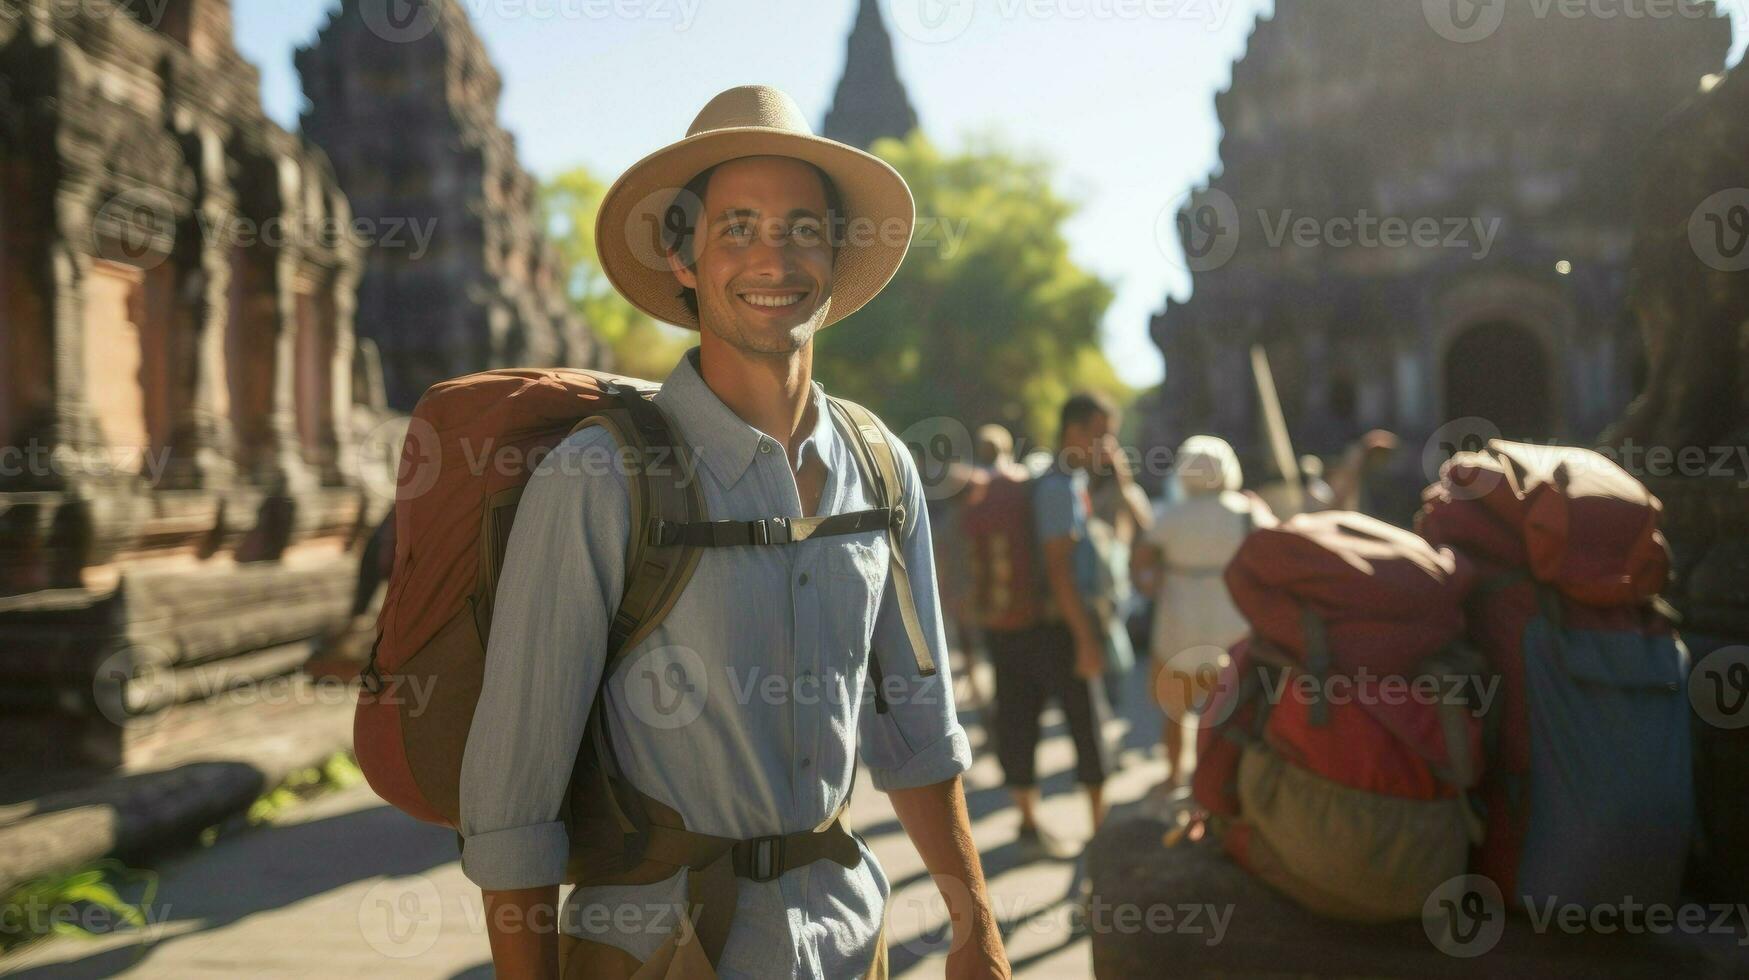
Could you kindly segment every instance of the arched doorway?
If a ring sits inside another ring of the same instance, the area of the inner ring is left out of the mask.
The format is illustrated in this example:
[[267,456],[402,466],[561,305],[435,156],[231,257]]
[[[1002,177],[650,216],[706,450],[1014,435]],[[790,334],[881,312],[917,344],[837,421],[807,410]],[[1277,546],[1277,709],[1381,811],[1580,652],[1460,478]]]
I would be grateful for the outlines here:
[[1461,331],[1446,350],[1444,369],[1445,415],[1448,420],[1477,417],[1490,421],[1506,439],[1544,441],[1556,436],[1553,403],[1553,376],[1547,351],[1532,331],[1513,321],[1497,320],[1478,323]]

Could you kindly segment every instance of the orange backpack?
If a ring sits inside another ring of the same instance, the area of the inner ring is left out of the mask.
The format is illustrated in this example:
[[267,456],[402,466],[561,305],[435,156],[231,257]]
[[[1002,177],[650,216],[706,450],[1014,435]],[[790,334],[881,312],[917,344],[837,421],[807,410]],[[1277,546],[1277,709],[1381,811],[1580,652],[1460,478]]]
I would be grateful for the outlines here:
[[[699,484],[681,469],[692,458],[661,410],[647,397],[660,388],[651,382],[574,369],[510,369],[475,374],[433,385],[414,409],[398,469],[393,568],[355,716],[355,749],[361,770],[382,799],[424,821],[460,827],[460,767],[482,683],[496,585],[522,490],[544,455],[577,430],[597,424],[610,430],[630,468],[631,538],[625,591],[606,638],[607,659],[561,812],[573,845],[565,881],[667,877],[676,864],[649,856],[655,838],[663,855],[695,869],[731,867],[741,877],[771,876],[820,856],[852,861],[857,853],[848,834],[806,833],[742,842],[687,832],[676,813],[637,792],[621,777],[604,737],[600,702],[614,668],[671,610],[706,547],[783,545],[815,537],[887,528],[891,541],[890,573],[920,674],[936,673],[914,605],[898,536],[914,516],[905,512],[894,446],[873,414],[850,401],[827,400],[880,507],[827,517],[709,522]],[[725,934],[733,899],[715,902],[697,928],[713,961]],[[877,711],[886,711],[877,656],[869,656]]]

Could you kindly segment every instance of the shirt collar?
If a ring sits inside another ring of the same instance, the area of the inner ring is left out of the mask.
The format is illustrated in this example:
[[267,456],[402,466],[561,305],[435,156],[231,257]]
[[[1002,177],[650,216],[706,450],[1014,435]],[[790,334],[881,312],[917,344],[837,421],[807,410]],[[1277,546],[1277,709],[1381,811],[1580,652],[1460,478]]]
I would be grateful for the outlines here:
[[[752,463],[762,441],[769,438],[736,415],[706,384],[699,370],[700,347],[694,347],[687,351],[667,377],[657,398],[681,427],[692,450],[702,456],[715,478],[726,488],[734,486]],[[836,434],[822,384],[811,381],[811,399],[816,417],[814,427],[799,446],[798,456],[804,458],[810,450],[829,464]],[[775,451],[781,451],[781,444],[772,439]]]

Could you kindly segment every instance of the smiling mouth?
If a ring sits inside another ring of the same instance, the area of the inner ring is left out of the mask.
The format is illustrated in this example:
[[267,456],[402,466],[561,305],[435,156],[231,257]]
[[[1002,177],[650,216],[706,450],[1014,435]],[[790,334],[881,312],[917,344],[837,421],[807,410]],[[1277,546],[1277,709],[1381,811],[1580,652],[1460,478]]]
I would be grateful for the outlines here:
[[806,294],[802,292],[790,293],[739,293],[739,298],[750,305],[766,309],[779,309],[792,306],[800,302]]

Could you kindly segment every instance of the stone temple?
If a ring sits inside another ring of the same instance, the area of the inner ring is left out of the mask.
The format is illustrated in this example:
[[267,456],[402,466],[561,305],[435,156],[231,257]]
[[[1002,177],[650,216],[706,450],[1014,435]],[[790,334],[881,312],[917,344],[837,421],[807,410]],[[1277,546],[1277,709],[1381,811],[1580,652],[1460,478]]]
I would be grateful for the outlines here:
[[[1403,438],[1401,483],[1410,488],[1400,521],[1414,508],[1413,490],[1438,474],[1424,471],[1422,447],[1430,438],[1466,449],[1487,435],[1587,443],[1618,417],[1645,378],[1647,365],[1627,301],[1634,192],[1660,121],[1696,91],[1702,77],[1721,70],[1731,42],[1731,23],[1706,5],[1677,4],[1686,15],[1657,19],[1539,16],[1531,5],[1507,4],[1503,24],[1481,37],[1436,28],[1424,4],[1387,0],[1278,0],[1273,18],[1260,21],[1216,106],[1223,130],[1218,174],[1177,212],[1160,215],[1156,237],[1171,256],[1182,239],[1195,291],[1185,302],[1170,301],[1150,326],[1168,369],[1156,403],[1145,408],[1144,442],[1169,448],[1193,433],[1212,432],[1232,441],[1252,470],[1267,456],[1249,358],[1254,343],[1267,351],[1295,449],[1329,455],[1372,428],[1390,429]],[[1386,238],[1385,218],[1398,220],[1400,237]]]
[[440,380],[488,368],[543,365],[600,366],[605,355],[565,299],[565,274],[556,247],[541,234],[536,182],[518,163],[515,139],[496,120],[502,81],[458,0],[409,5],[405,23],[389,17],[381,0],[343,0],[313,43],[295,55],[309,107],[302,120],[304,134],[327,152],[355,214],[431,232],[424,250],[404,235],[392,247],[386,241],[367,252],[357,300],[357,329],[382,351],[389,404],[409,410],[428,386]]
[[213,676],[261,677],[297,669],[319,638],[349,622],[361,543],[380,518],[387,500],[367,494],[356,440],[354,294],[362,264],[346,199],[323,152],[268,120],[261,107],[258,72],[233,47],[229,0],[0,0],[0,454],[0,743],[8,746],[0,767],[122,763],[134,744],[127,720],[196,699]]
[[918,120],[897,70],[891,39],[883,20],[877,0],[860,0],[855,21],[847,41],[845,66],[821,130],[823,136],[867,150],[879,139],[888,137],[902,139],[918,128]]

